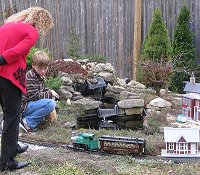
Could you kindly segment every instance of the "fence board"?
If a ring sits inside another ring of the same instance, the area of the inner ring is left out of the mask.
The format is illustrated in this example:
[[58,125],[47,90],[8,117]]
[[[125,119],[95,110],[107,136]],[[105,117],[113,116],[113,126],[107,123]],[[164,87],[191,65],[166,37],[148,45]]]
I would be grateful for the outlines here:
[[[69,40],[72,28],[74,30],[79,38],[80,46],[79,54],[92,56],[97,55],[105,56],[110,63],[115,66],[118,76],[122,78],[129,77],[127,78],[132,78],[132,64],[134,37],[134,0],[58,0],[0,0],[0,22],[3,23],[3,20],[7,17],[5,13],[9,7],[13,7],[10,12],[15,12],[33,6],[40,6],[46,8],[51,12],[55,22],[55,26],[45,38],[44,43],[40,40],[38,41],[37,46],[46,48],[47,47],[52,53],[54,59],[68,58],[67,51],[69,47]],[[198,22],[200,14],[200,0],[143,0],[142,15],[142,42],[143,42],[152,18],[153,10],[159,8],[162,10],[163,18],[168,29],[170,38],[172,38],[177,16],[181,7],[186,4],[190,10],[191,14],[191,18],[190,22],[192,30],[194,33],[196,53],[196,57],[199,58],[200,54],[200,23]]]

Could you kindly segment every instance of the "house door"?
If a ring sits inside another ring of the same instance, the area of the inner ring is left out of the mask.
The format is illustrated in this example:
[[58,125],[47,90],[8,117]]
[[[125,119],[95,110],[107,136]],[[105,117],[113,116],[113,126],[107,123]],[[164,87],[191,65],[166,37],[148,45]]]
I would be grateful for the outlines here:
[[187,110],[187,117],[191,117],[189,118],[193,117],[191,115],[191,108],[188,107]]
[[198,150],[198,145],[194,143],[192,144],[191,145],[191,154],[197,154]]
[[200,108],[198,108],[197,113],[197,120],[200,121]]
[[198,107],[196,106],[194,106],[194,119],[195,121],[198,120]]

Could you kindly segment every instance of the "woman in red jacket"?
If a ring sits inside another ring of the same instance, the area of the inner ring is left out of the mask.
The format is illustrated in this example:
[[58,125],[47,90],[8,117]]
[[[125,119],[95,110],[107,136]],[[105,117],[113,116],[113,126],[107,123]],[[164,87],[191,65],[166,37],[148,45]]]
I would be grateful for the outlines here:
[[19,153],[16,148],[18,146],[19,120],[20,109],[22,97],[22,92],[26,94],[26,84],[25,80],[26,68],[26,57],[29,52],[31,48],[36,42],[39,36],[39,35],[44,36],[53,25],[52,20],[50,13],[46,10],[40,7],[32,7],[27,9],[13,15],[8,18],[5,22],[5,24],[0,27],[0,93],[0,103],[2,107],[3,111],[3,126],[1,142],[1,151],[0,168],[1,172],[6,170],[10,170],[22,168],[28,165],[28,162],[19,162],[14,159],[17,153]]

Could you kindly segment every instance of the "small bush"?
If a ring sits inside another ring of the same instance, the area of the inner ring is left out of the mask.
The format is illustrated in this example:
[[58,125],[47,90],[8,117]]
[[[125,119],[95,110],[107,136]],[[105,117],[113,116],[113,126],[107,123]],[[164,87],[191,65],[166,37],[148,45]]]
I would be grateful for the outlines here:
[[82,56],[78,59],[88,59],[92,62],[102,63],[106,63],[107,58],[105,56],[99,55],[89,56],[85,55],[87,56]]
[[34,53],[40,49],[33,47],[32,47],[30,51],[29,52],[29,53],[26,58],[27,71],[28,70],[32,69],[31,68],[32,62],[32,58]]
[[167,115],[167,111],[163,110],[162,110],[160,115],[159,113],[159,115],[155,113],[155,112],[148,115],[147,125],[146,132],[149,133],[153,134],[155,133],[159,133],[160,131],[160,127],[167,126],[168,126]]
[[60,87],[62,85],[62,81],[60,77],[49,77],[49,78],[45,80],[45,84],[47,88],[48,87],[50,89],[57,91]]
[[57,77],[61,71],[62,72],[67,73],[73,75],[80,75],[82,77],[87,77],[88,72],[87,71],[87,70],[82,67],[81,66],[80,64],[74,61],[67,61],[61,60],[57,60],[53,62],[49,65],[49,67],[48,71],[46,75],[48,76],[46,77]]
[[148,129],[149,133],[158,133],[160,130],[160,128],[162,124],[158,119],[158,117],[156,117],[155,115],[151,117],[150,116],[147,123],[148,125]]

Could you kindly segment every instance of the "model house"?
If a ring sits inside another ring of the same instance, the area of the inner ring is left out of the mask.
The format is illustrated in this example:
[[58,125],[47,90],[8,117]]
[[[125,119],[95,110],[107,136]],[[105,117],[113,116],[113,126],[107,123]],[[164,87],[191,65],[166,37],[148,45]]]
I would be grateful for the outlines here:
[[190,119],[197,121],[200,121],[200,94],[192,93],[187,93],[189,94],[184,94],[182,97],[182,114],[186,116],[189,120]]
[[166,157],[200,157],[200,153],[198,147],[199,147],[200,139],[200,128],[175,128],[167,127],[165,128],[164,129],[164,134],[165,150],[164,148],[161,152],[161,156]]
[[200,94],[200,83],[196,83],[195,80],[195,78],[190,78],[190,81],[185,82],[186,84],[183,91],[187,93],[195,93]]
[[186,84],[183,91],[186,93],[186,94],[182,96],[182,114],[188,118],[196,121],[200,121],[200,83],[196,83],[195,80],[195,78],[193,72],[191,78],[190,76],[190,81],[185,82]]

